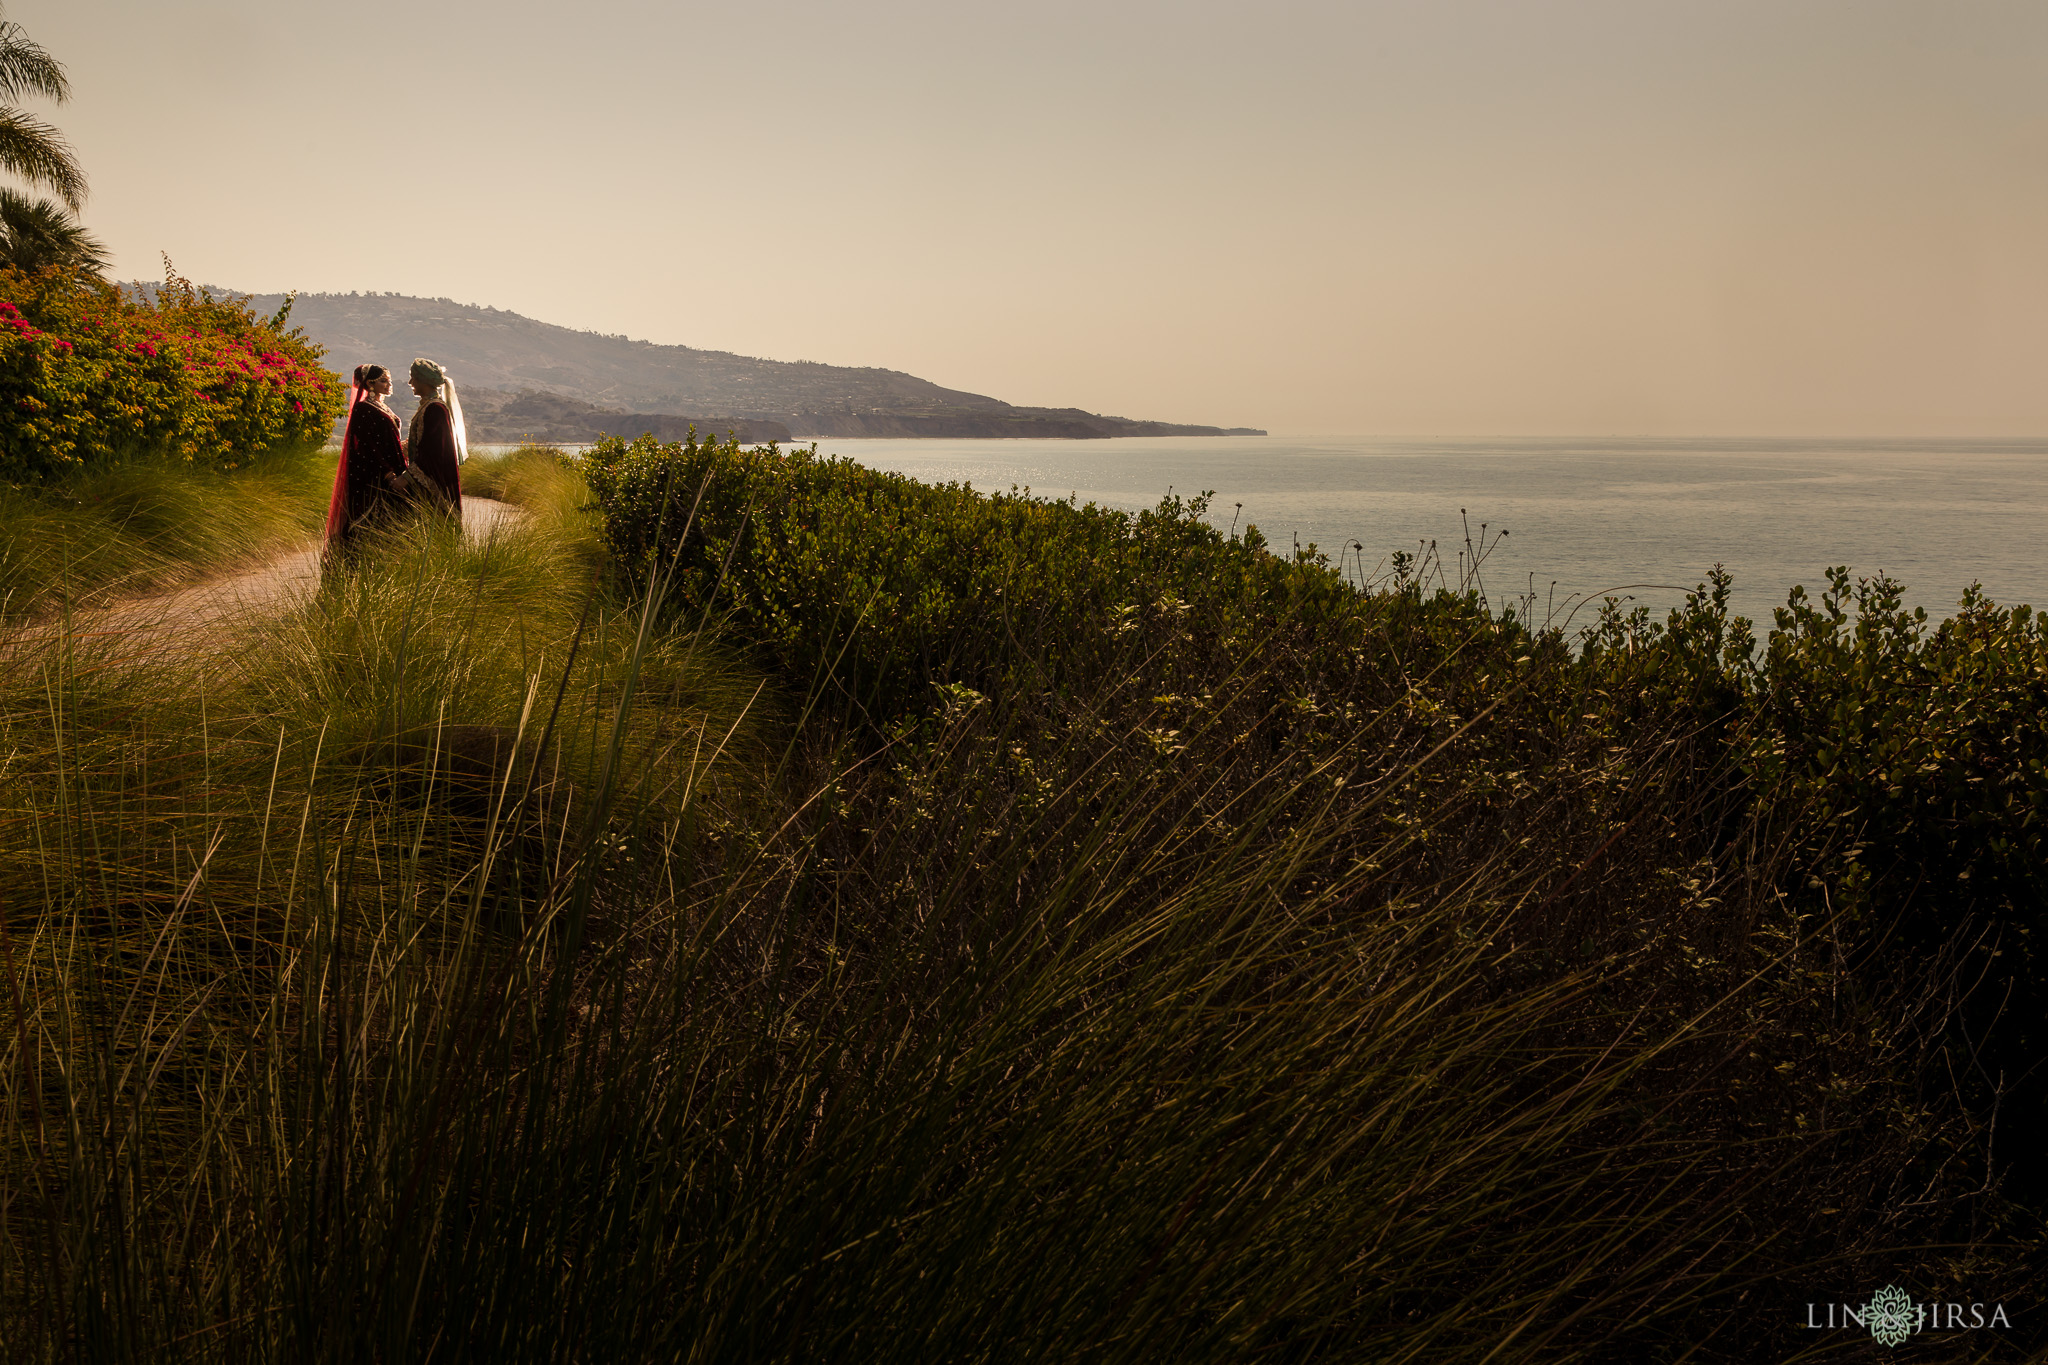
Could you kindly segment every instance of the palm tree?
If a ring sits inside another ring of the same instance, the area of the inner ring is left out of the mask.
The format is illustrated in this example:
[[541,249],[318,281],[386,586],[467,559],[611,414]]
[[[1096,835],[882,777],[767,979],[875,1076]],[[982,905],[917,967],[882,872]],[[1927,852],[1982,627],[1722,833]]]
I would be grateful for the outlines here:
[[48,199],[32,199],[12,188],[0,187],[0,267],[12,267],[30,274],[54,268],[76,279],[101,279],[111,262],[104,246],[84,230],[64,207]]
[[65,69],[15,23],[0,20],[0,169],[53,191],[63,203],[30,198],[11,188],[0,188],[0,264],[31,272],[54,268],[77,278],[99,278],[111,263],[104,246],[83,230],[75,216],[86,194],[86,175],[63,136],[52,126],[14,107],[23,97],[40,95],[62,104],[70,95]]
[[86,177],[71,148],[56,128],[14,107],[24,97],[40,94],[62,104],[70,95],[65,69],[15,23],[0,21],[0,169],[54,192],[74,214],[81,208],[87,189]]

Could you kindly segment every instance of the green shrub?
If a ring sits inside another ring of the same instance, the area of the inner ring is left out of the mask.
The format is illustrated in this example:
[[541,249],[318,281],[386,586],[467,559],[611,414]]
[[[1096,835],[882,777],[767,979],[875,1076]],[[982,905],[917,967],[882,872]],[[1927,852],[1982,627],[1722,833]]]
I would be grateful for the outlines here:
[[162,457],[200,467],[235,469],[270,449],[316,442],[330,430],[342,403],[338,379],[319,364],[321,349],[296,330],[284,331],[285,313],[263,320],[238,298],[214,298],[173,275],[153,302],[141,300],[104,283],[0,269],[0,481],[19,484],[132,456]]
[[[2048,621],[2025,606],[2001,610],[1972,586],[1953,615],[1930,628],[1924,611],[1903,609],[1901,585],[1885,577],[1855,581],[1837,567],[1817,604],[1796,589],[1768,641],[1752,692],[1749,759],[1759,790],[1806,813],[1793,874],[1809,892],[1849,918],[1861,954],[1910,961],[1960,955],[1974,981],[1955,1046],[1957,1084],[1998,1114],[1999,1133],[2014,1153],[2048,1144],[2048,741]],[[2048,1205],[2048,1175],[2036,1161],[2013,1167],[2013,1191]]]
[[1207,500],[1170,498],[1140,515],[1011,493],[984,495],[958,484],[930,485],[810,451],[739,447],[738,441],[661,443],[646,435],[631,443],[607,437],[584,456],[585,475],[604,513],[606,542],[631,588],[672,571],[671,602],[684,613],[720,612],[737,636],[768,648],[780,670],[794,679],[826,679],[876,719],[928,698],[932,681],[991,687],[1015,673],[1054,687],[1100,661],[1117,616],[1157,609],[1192,612],[1207,631],[1234,640],[1265,632],[1273,621],[1349,613],[1355,594],[1312,548],[1289,560],[1268,553],[1255,527],[1230,538],[1201,520]]
[[[1746,793],[1744,802],[1785,831],[1787,895],[1838,925],[1843,949],[1871,973],[1904,961],[1939,965],[1962,980],[1951,1084],[1972,1094],[2016,1151],[2048,1139],[2048,965],[2042,907],[2048,906],[2048,621],[2026,606],[1999,609],[1972,586],[1952,616],[1931,627],[1924,609],[1904,609],[1902,585],[1884,576],[1857,580],[1837,566],[1817,600],[1795,587],[1759,649],[1746,622],[1726,616],[1726,573],[1661,624],[1610,609],[1581,643],[1585,693],[1617,727],[1671,715],[1715,739],[1725,758],[1719,780]],[[2010,1167],[2008,1189],[2037,1201],[2048,1198],[2048,1182],[2034,1162]]]
[[1756,678],[1754,763],[1761,783],[1784,782],[1811,802],[1818,828],[1828,836],[1813,852],[1832,856],[1844,909],[1871,912],[1869,881],[1848,871],[1859,865],[1872,877],[1906,870],[1954,899],[2040,908],[2048,895],[2048,621],[2026,607],[1998,609],[1973,586],[1954,615],[1930,629],[1924,610],[1903,610],[1901,585],[1882,577],[1850,584],[1847,569],[1834,569],[1818,605],[1797,589],[1778,615]]

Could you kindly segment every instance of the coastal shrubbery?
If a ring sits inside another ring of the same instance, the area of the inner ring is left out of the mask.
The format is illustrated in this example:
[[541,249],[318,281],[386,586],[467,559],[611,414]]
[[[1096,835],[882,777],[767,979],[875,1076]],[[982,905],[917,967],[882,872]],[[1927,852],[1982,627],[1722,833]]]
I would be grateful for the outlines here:
[[[1763,639],[1726,609],[1729,578],[1721,572],[1662,622],[1612,606],[1579,638],[1484,608],[1474,592],[1428,588],[1408,572],[1359,592],[1313,550],[1271,555],[1255,530],[1234,537],[1203,522],[1203,503],[1170,498],[1143,515],[927,484],[798,451],[647,439],[601,444],[588,461],[616,561],[637,586],[673,565],[676,602],[712,615],[786,677],[823,692],[883,729],[940,703],[935,687],[987,691],[1006,727],[1057,723],[1073,692],[1127,667],[1163,702],[1151,724],[1176,737],[1210,721],[1220,688],[1240,681],[1260,711],[1233,734],[1283,753],[1345,752],[1340,736],[1427,717],[1439,774],[1459,767],[1475,790],[1556,791],[1584,775],[1574,744],[1607,743],[1626,755],[1649,734],[1671,735],[1687,756],[1677,792],[1727,828],[1771,829],[1785,903],[1821,919],[1866,977],[1911,961],[1950,975],[1955,1027],[1943,1044],[1969,1054],[1955,1084],[2022,1141],[2048,1140],[2043,1018],[2048,1012],[2043,824],[2048,817],[2048,626],[2027,608],[1999,609],[1974,592],[1938,627],[1901,607],[1899,585],[1834,571],[1818,601],[1796,589]],[[1128,646],[1164,621],[1186,637],[1137,663]],[[2008,1177],[2036,1191],[2036,1176],[2013,1170]]]
[[672,610],[719,615],[732,635],[767,648],[777,667],[792,678],[827,678],[838,692],[877,717],[929,699],[931,681],[994,686],[1021,668],[1048,680],[1104,664],[1097,632],[1076,626],[1174,601],[1208,634],[1240,637],[1261,632],[1280,615],[1318,617],[1348,609],[1353,593],[1325,565],[1266,554],[1257,532],[1229,538],[1202,520],[1206,502],[1171,498],[1141,514],[917,481],[800,450],[744,449],[735,441],[660,442],[645,436],[631,442],[606,437],[584,455],[585,475],[604,512],[605,541],[628,586],[637,592],[663,574],[673,574]]
[[[2048,620],[2028,607],[2000,608],[1972,587],[1951,617],[1931,625],[1924,610],[1903,608],[1901,585],[1885,577],[1858,580],[1838,567],[1817,599],[1796,587],[1761,642],[1725,611],[1727,575],[1663,623],[1611,609],[1581,643],[1580,670],[1599,709],[1626,721],[1674,715],[1711,740],[1745,807],[1782,831],[1782,895],[1830,922],[1859,977],[1900,970],[1948,978],[1955,1026],[1942,1042],[1952,1089],[1968,1096],[1981,1124],[1996,1120],[2008,1151],[2048,1144],[2048,847]],[[2048,1180],[2037,1163],[2018,1160],[2003,1173],[2008,1189],[2038,1205],[2048,1201]]]
[[321,349],[285,326],[286,316],[264,319],[234,297],[216,298],[169,273],[169,280],[152,301],[134,297],[111,285],[54,271],[33,275],[0,269],[0,411],[0,482],[22,485],[124,459],[166,460],[200,468],[235,469],[274,449],[319,444],[340,412],[339,381],[319,364]]
[[[1890,745],[1969,792],[1976,748],[2024,751],[2026,651],[1888,630],[1884,594],[1793,615],[1757,655],[1715,581],[1662,623],[1616,610],[1571,641],[1409,575],[1360,591],[1311,555],[1275,557],[1172,501],[1146,517],[915,484],[799,453],[611,445],[588,468],[605,522],[593,527],[576,463],[536,449],[473,472],[530,509],[518,531],[479,543],[411,525],[282,623],[251,622],[227,657],[125,663],[117,642],[76,643],[0,670],[0,886],[14,1027],[1,1031],[0,1312],[22,1354],[49,1358],[641,1360],[1764,1360],[1848,1342],[1799,1329],[1804,1304],[1898,1283],[1919,1299],[1995,1299],[2029,1323],[2040,1226],[2005,1178],[2009,1128],[1959,1075],[1982,960],[1965,944],[1885,952],[1886,906],[1935,913],[1879,838],[1905,817],[1833,804],[1828,766]],[[1960,851],[1981,836],[1899,788],[1898,807]],[[1958,705],[1924,670],[2012,702]],[[1868,617],[1878,664],[1840,678]],[[1829,716],[1885,705],[1887,722],[1852,733]],[[2010,643],[2026,621],[1986,613],[1976,634]],[[1869,869],[1855,905],[1836,904],[1847,861]]]

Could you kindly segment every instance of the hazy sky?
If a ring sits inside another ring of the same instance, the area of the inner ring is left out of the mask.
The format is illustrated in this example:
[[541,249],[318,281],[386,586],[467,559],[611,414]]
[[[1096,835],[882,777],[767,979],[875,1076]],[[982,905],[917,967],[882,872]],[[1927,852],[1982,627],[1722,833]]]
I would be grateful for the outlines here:
[[94,181],[86,223],[113,248],[121,275],[155,278],[161,250],[188,276],[250,290],[390,290],[492,305],[571,326],[784,359],[887,366],[1013,401],[1298,432],[2045,435],[2048,425],[2048,4],[2040,0],[1300,0],[1012,0],[720,0],[424,0],[338,4],[288,0],[8,0],[5,11],[71,68],[74,101],[45,112],[72,138]]

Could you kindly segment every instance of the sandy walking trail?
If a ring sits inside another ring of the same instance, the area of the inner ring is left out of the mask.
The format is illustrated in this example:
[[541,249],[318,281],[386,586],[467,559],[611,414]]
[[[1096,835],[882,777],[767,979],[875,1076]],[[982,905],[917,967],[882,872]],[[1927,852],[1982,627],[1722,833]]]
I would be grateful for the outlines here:
[[[166,592],[117,601],[109,606],[74,612],[68,620],[54,618],[4,633],[4,654],[18,657],[67,641],[100,654],[109,645],[130,658],[171,649],[186,653],[224,636],[231,624],[257,614],[275,615],[312,597],[320,583],[320,546],[313,540],[300,549],[286,553],[264,565]],[[516,521],[522,514],[509,504],[483,497],[463,498],[464,533],[481,539]]]

